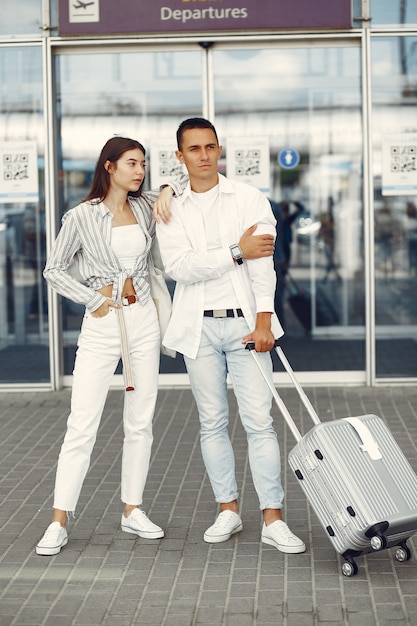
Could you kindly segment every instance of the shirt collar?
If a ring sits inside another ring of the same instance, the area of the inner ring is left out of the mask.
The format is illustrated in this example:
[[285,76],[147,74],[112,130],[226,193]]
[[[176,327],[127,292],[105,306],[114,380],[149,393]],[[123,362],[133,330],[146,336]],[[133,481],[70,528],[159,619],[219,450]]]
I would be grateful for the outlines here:
[[103,217],[107,215],[111,215],[111,212],[103,202],[98,202],[95,200],[91,200],[91,205],[96,207],[96,209],[101,216]]
[[[111,212],[108,208],[104,203],[105,202],[97,202],[97,200],[91,200],[92,204],[96,207],[100,215],[103,217],[107,215],[112,215]],[[132,196],[128,196],[127,199],[130,206],[130,207],[135,214],[137,210],[137,206],[136,204],[133,200]]]
[[[235,189],[233,185],[231,180],[227,179],[226,177],[219,173],[218,175],[219,181],[219,193],[235,193]],[[189,198],[191,197],[191,186],[189,181],[186,187],[181,195],[177,197],[178,201],[182,204]]]

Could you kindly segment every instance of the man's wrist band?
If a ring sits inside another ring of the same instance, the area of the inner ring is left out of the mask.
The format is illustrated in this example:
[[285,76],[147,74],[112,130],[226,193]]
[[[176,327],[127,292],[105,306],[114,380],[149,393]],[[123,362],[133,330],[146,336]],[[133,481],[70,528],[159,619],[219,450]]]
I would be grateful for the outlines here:
[[243,262],[243,256],[242,251],[239,245],[238,244],[234,244],[230,246],[230,251],[233,258],[240,266]]

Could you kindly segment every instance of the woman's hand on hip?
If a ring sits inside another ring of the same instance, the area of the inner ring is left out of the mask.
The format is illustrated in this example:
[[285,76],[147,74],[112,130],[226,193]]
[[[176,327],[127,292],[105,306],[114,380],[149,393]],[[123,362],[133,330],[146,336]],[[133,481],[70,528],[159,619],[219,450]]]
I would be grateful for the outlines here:
[[110,307],[118,308],[114,301],[110,299],[106,299],[106,300],[100,307],[91,313],[92,316],[98,318],[106,316],[109,312]]

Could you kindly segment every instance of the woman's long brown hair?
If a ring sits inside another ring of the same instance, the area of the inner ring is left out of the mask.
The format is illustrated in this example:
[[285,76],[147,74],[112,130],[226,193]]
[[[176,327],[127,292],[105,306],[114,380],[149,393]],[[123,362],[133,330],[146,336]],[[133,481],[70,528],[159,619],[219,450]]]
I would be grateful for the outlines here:
[[[102,149],[98,160],[96,164],[92,185],[88,195],[83,201],[97,200],[97,202],[101,202],[106,196],[110,188],[110,176],[104,166],[106,162],[116,163],[127,150],[140,149],[145,156],[145,150],[142,144],[136,140],[128,138],[116,136],[108,140]],[[142,189],[144,181],[143,180],[139,188],[136,192],[128,192],[128,196],[139,197],[142,193]]]

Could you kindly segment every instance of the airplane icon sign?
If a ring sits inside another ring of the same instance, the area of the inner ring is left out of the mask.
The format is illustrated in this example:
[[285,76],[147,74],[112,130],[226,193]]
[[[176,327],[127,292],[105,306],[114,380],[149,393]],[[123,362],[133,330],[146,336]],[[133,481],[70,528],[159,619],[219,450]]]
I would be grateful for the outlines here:
[[100,20],[100,0],[68,0],[69,16],[69,22],[75,24],[99,22]]
[[80,0],[78,0],[78,4],[74,4],[73,6],[75,9],[79,9],[81,8],[86,9],[88,6],[93,5],[94,5],[94,1],[90,2],[84,2]]

